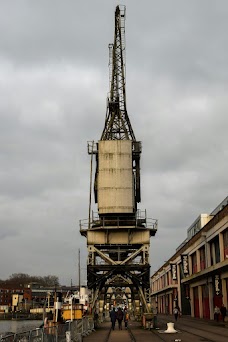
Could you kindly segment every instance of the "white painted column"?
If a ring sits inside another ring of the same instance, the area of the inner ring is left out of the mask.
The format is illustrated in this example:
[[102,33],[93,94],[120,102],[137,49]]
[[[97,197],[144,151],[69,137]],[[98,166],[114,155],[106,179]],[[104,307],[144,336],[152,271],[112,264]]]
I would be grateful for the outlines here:
[[219,233],[219,241],[220,257],[220,261],[224,261],[224,240],[223,233]]
[[196,252],[197,267],[197,272],[201,271],[200,270],[200,253],[199,248]]
[[205,245],[205,250],[206,264],[206,268],[210,267],[211,265],[211,256],[210,245],[207,241]]
[[190,258],[188,259],[189,261],[189,275],[192,275],[192,255],[188,257]]

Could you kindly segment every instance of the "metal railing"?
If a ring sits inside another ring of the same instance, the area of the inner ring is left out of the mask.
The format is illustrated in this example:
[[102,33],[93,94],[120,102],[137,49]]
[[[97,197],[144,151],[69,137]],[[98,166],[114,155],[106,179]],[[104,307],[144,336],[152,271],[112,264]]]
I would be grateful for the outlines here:
[[97,227],[102,228],[110,227],[111,226],[115,226],[116,228],[120,228],[126,226],[124,225],[132,226],[136,228],[141,228],[139,227],[155,230],[157,230],[158,221],[157,219],[147,218],[146,211],[140,211],[138,210],[136,214],[131,217],[128,217],[124,218],[124,217],[119,215],[107,216],[101,216],[101,217],[96,213],[92,212],[92,216],[89,222],[89,219],[79,220],[80,230],[86,230],[90,227],[94,229]]
[[39,328],[23,332],[13,334],[5,335],[0,335],[0,342],[62,342],[64,341],[69,342],[73,341],[74,342],[82,342],[82,337],[90,334],[94,330],[94,320],[90,317],[84,317],[79,320],[70,321],[63,324],[60,324],[46,328]]

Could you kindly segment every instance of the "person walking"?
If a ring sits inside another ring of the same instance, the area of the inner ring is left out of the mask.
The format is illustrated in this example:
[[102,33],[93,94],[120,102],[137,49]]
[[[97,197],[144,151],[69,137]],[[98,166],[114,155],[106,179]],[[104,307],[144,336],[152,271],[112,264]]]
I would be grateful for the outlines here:
[[97,329],[98,327],[98,320],[99,316],[96,310],[95,309],[93,318],[94,320],[94,328]]
[[125,325],[126,330],[128,326],[129,314],[126,308],[124,311],[124,315],[123,318]]
[[114,306],[113,309],[110,313],[110,317],[112,325],[112,330],[116,329],[115,328],[116,318],[117,318],[116,316],[116,312]]
[[116,318],[117,316],[119,330],[122,330],[122,326],[123,316],[124,316],[123,312],[119,306],[117,313]]
[[214,309],[214,318],[218,323],[219,320],[220,310],[218,306],[216,305]]
[[176,306],[173,311],[174,317],[175,317],[175,321],[177,321],[178,316],[180,312],[180,310],[178,306]]
[[220,310],[222,317],[223,323],[225,320],[226,312],[227,310],[225,306],[224,305],[223,303],[220,309]]

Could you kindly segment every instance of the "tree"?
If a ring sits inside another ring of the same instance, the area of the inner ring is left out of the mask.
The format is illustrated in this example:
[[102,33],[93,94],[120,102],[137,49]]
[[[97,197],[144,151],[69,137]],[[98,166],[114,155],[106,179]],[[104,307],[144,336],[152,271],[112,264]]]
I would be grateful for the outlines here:
[[53,275],[43,276],[45,277],[37,276],[31,276],[27,274],[21,273],[13,273],[8,279],[3,282],[6,284],[10,284],[17,287],[24,287],[33,282],[37,283],[41,286],[45,286],[49,287],[59,286],[59,280],[57,276]]
[[48,275],[48,276],[43,277],[43,280],[47,287],[48,286],[59,286],[60,284],[59,285],[59,280],[57,276],[52,275]]

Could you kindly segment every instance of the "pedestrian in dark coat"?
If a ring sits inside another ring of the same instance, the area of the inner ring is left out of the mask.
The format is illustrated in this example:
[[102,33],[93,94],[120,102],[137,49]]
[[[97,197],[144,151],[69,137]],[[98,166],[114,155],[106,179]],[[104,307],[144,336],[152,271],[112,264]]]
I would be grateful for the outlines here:
[[176,306],[173,311],[174,317],[175,317],[175,321],[177,321],[178,316],[180,312],[179,306]]
[[110,317],[112,325],[112,329],[114,330],[115,329],[116,317],[116,312],[114,307],[113,309],[110,313]]
[[220,310],[222,317],[223,323],[225,320],[226,312],[227,310],[225,306],[224,305],[223,303],[220,309]]
[[93,318],[94,320],[94,327],[96,330],[98,326],[98,322],[99,316],[98,314],[95,309]]
[[119,330],[122,330],[122,323],[124,315],[122,310],[120,309],[122,308],[118,308],[117,314],[116,317],[117,317]]
[[123,319],[125,324],[125,328],[129,327],[128,326],[129,314],[127,311],[127,309],[124,310],[124,315]]
[[214,318],[218,323],[219,320],[220,310],[218,306],[216,305],[214,309]]

